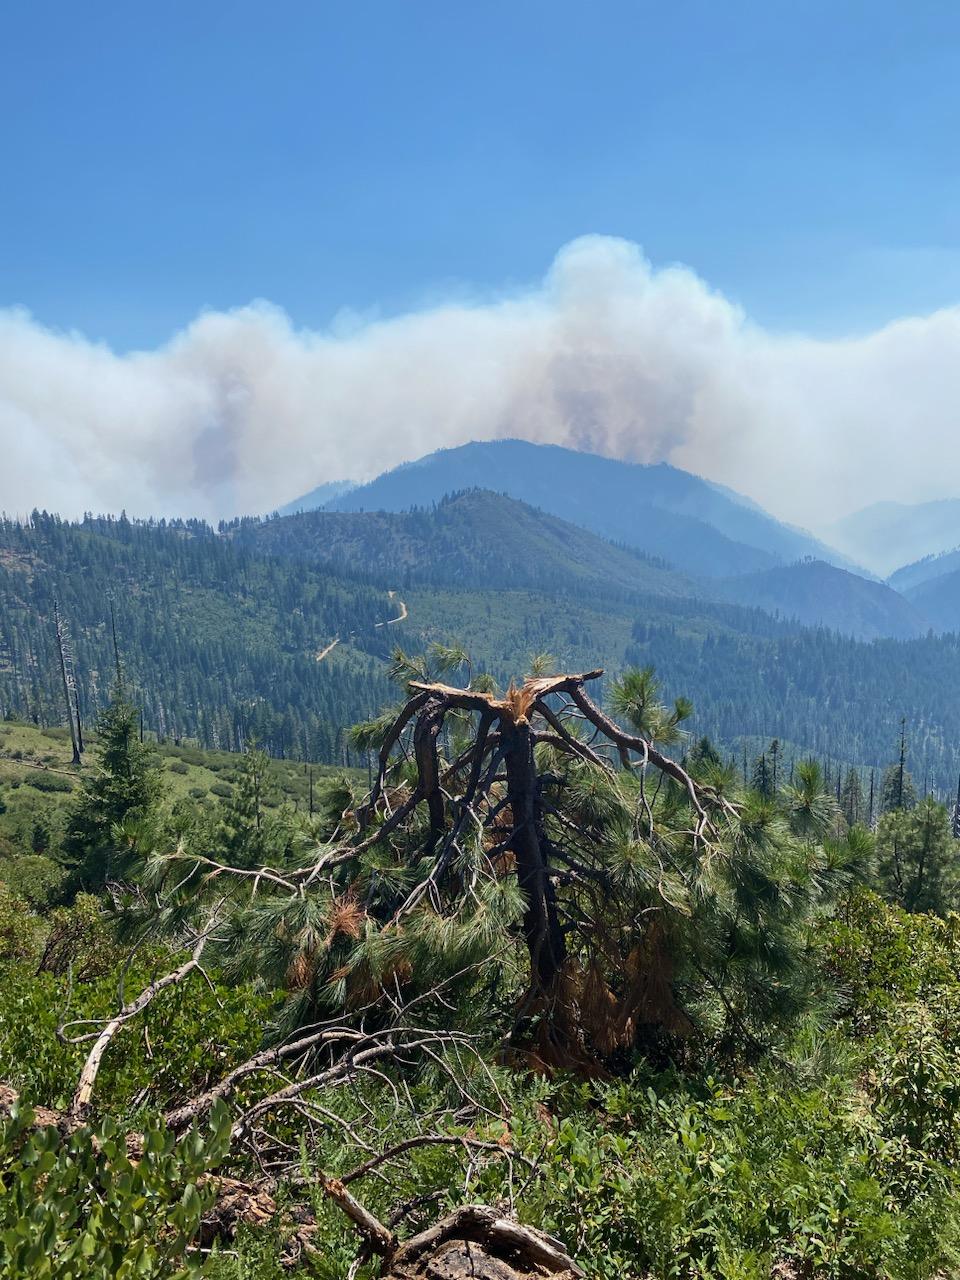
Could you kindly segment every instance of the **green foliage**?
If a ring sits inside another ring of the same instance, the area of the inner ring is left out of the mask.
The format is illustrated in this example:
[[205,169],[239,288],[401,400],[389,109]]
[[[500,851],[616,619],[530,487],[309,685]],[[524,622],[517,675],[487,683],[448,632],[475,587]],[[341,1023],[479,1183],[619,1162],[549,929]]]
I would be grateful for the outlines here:
[[[208,1086],[225,1070],[259,1048],[275,1002],[249,985],[217,984],[213,989],[198,979],[191,984],[172,986],[155,999],[141,1019],[119,1034],[104,1059],[98,1086],[99,1096],[113,1115],[129,1115],[139,1105],[170,1106]],[[36,1104],[59,1107],[67,1105],[89,1045],[67,1043],[57,1034],[61,1021],[105,1020],[117,1011],[120,983],[128,997],[138,992],[170,962],[170,956],[156,956],[156,967],[121,963],[89,980],[74,982],[69,974],[36,973],[32,964],[2,964],[0,972],[0,1080],[13,1084]]]
[[525,1208],[526,1215],[579,1246],[578,1255],[589,1276],[605,1280],[626,1276],[760,1280],[780,1272],[848,1280],[869,1276],[927,1277],[956,1257],[957,1227],[953,1180],[931,1151],[922,1154],[917,1178],[907,1187],[881,1118],[864,1107],[847,1081],[831,1078],[803,1092],[775,1073],[767,1072],[754,1079],[733,1082],[708,1078],[699,1086],[654,1082],[644,1090],[642,1078],[601,1093],[602,1124],[586,1108],[570,1110],[554,1129],[547,1168]]
[[8,884],[0,881],[0,963],[7,961],[17,962],[34,960],[39,953],[43,932],[43,923],[32,909],[30,904],[17,895]]
[[56,909],[46,916],[44,943],[37,970],[58,975],[69,975],[79,983],[107,973],[120,962],[124,953],[117,943],[113,926],[100,899],[92,894],[77,894],[71,906]]
[[65,869],[50,858],[40,855],[22,854],[0,859],[0,879],[9,887],[11,891],[35,909],[44,909],[59,896],[65,879]]
[[842,789],[840,803],[845,821],[849,827],[859,824],[866,824],[869,816],[866,810],[860,774],[856,769],[850,768],[846,774]]
[[845,998],[845,1009],[858,1034],[874,1034],[884,1027],[899,1008],[920,1002],[934,1009],[949,1004],[954,991],[960,991],[960,916],[952,914],[945,919],[911,913],[887,903],[874,893],[860,888],[849,900],[839,918],[831,923],[823,940],[824,955]]
[[124,876],[151,846],[156,835],[162,784],[158,764],[152,750],[139,741],[139,712],[117,686],[111,702],[98,721],[98,770],[85,778],[71,808],[63,845],[63,854],[75,864],[80,884],[97,890],[110,878]]
[[178,1280],[204,1274],[199,1259],[186,1253],[215,1194],[215,1186],[201,1182],[202,1175],[225,1154],[231,1119],[225,1108],[218,1109],[203,1130],[193,1130],[179,1142],[155,1119],[144,1127],[142,1152],[136,1160],[127,1154],[124,1137],[113,1120],[106,1119],[95,1129],[82,1128],[64,1138],[52,1127],[36,1128],[30,1108],[16,1106],[8,1119],[0,1124],[0,1276],[14,1280]]
[[880,786],[880,811],[885,814],[898,810],[909,810],[915,807],[917,800],[917,791],[909,770],[901,769],[900,764],[892,764],[885,769]]
[[881,817],[876,834],[878,884],[883,894],[909,911],[931,912],[942,915],[957,906],[960,889],[960,843],[953,838],[951,818],[945,806],[928,797],[916,805],[894,808]]
[[821,767],[816,760],[803,760],[796,765],[793,783],[782,789],[782,802],[791,830],[798,836],[812,842],[823,839],[835,825],[838,811],[836,801],[826,786]]
[[682,738],[681,723],[693,714],[693,705],[687,698],[677,698],[671,710],[660,702],[660,684],[651,665],[640,669],[629,669],[618,679],[613,682],[610,692],[610,704],[614,714],[625,719],[635,732],[651,741],[665,746],[677,743]]
[[211,792],[229,798],[223,807],[218,842],[221,858],[230,865],[245,868],[272,862],[281,864],[285,861],[292,835],[289,823],[282,817],[271,818],[266,813],[266,807],[272,797],[266,753],[254,747],[249,747],[243,755],[235,786],[219,783],[211,786]]
[[70,780],[49,771],[34,770],[30,772],[25,780],[26,784],[41,792],[72,793],[73,785]]

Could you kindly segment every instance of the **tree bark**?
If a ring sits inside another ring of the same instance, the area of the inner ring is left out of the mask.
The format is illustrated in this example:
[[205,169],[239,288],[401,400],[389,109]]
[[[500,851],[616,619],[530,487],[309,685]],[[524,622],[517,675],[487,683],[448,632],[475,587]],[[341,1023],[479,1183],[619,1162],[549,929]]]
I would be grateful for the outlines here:
[[556,1280],[579,1280],[583,1273],[560,1243],[537,1229],[524,1226],[489,1207],[473,1205],[460,1208],[430,1228],[407,1241],[389,1258],[382,1273],[386,1280],[531,1280],[552,1277]]
[[79,765],[81,761],[81,749],[78,739],[78,731],[74,721],[74,710],[70,694],[70,682],[68,676],[65,649],[64,625],[60,614],[58,602],[54,601],[55,627],[60,671],[73,752],[72,761],[73,765]]
[[530,955],[532,985],[544,992],[551,990],[566,958],[566,951],[542,828],[542,807],[539,794],[539,782],[534,756],[534,733],[528,721],[522,720],[514,722],[504,715],[500,723],[501,741],[513,827],[508,844],[516,859],[518,883],[526,902],[523,923],[524,938]]

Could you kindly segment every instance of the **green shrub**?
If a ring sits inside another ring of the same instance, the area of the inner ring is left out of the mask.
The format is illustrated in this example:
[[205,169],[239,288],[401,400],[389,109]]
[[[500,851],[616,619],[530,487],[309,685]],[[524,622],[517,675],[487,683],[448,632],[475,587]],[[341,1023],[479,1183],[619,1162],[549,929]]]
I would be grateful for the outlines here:
[[[123,1113],[134,1102],[159,1108],[172,1106],[213,1083],[225,1071],[258,1049],[273,1006],[271,1000],[247,986],[216,984],[214,991],[200,978],[162,991],[140,1018],[118,1034],[103,1059],[93,1104],[106,1104],[114,1115]],[[126,999],[172,965],[170,956],[156,957],[151,965],[141,957],[128,970],[122,961],[90,981],[76,981],[66,974],[37,973],[27,964],[0,966],[0,1080],[12,1084],[36,1104],[55,1107],[67,1106],[90,1044],[67,1044],[57,1035],[60,1021],[82,1019],[103,1021],[116,1012],[121,978]]]
[[225,799],[232,797],[233,793],[233,789],[229,784],[219,781],[212,784],[209,789],[210,793]]
[[35,854],[18,854],[0,859],[0,878],[18,898],[22,898],[31,908],[43,910],[54,901],[63,885],[66,877],[64,869],[49,857]]
[[70,974],[75,981],[85,982],[108,973],[123,959],[126,952],[116,944],[114,929],[99,898],[94,895],[79,893],[71,906],[58,908],[49,915],[43,952],[39,961],[38,970],[58,976]]
[[73,791],[73,784],[69,779],[51,771],[44,771],[38,770],[29,774],[25,780],[26,784],[41,792],[52,793],[69,793]]
[[545,1153],[543,1174],[524,1212],[574,1246],[590,1278],[659,1277],[680,1280],[764,1280],[777,1273],[843,1280],[878,1276],[927,1277],[956,1262],[957,1218],[955,1181],[937,1161],[937,1150],[915,1151],[910,1184],[904,1181],[888,1128],[844,1080],[826,1080],[821,1088],[802,1092],[772,1072],[762,1079],[728,1084],[707,1080],[704,1088],[669,1088],[663,1093],[623,1085],[606,1096],[607,1120],[579,1111],[560,1120]]
[[189,774],[189,766],[182,760],[174,759],[167,762],[167,771],[183,775]]
[[0,968],[4,962],[24,962],[35,963],[40,951],[44,931],[42,922],[31,908],[30,904],[17,894],[10,885],[0,879]]
[[179,1280],[206,1273],[200,1257],[186,1253],[215,1197],[215,1184],[202,1182],[202,1175],[226,1154],[231,1119],[225,1109],[219,1107],[203,1130],[193,1130],[178,1143],[158,1119],[143,1128],[143,1151],[138,1159],[131,1159],[115,1123],[107,1119],[97,1130],[83,1128],[64,1138],[54,1127],[35,1128],[31,1109],[16,1107],[0,1128],[0,1274],[6,1280]]

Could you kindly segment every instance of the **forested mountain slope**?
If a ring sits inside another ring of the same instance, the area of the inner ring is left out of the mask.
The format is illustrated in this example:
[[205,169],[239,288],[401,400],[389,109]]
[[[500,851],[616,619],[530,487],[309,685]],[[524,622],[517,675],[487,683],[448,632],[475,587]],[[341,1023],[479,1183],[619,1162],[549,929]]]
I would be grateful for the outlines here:
[[572,585],[609,593],[617,588],[674,596],[700,594],[695,584],[664,563],[632,549],[613,545],[595,534],[508,497],[483,490],[469,490],[441,500],[435,507],[400,513],[383,511],[355,513],[315,511],[266,521],[241,521],[226,530],[238,543],[265,553],[367,574],[392,588],[415,584],[454,585],[473,588],[501,587],[559,590]]
[[53,604],[57,599],[68,624],[81,703],[87,715],[104,703],[114,672],[110,608],[114,611],[127,676],[139,690],[148,727],[165,737],[195,736],[209,746],[227,746],[255,733],[277,754],[295,750],[312,759],[333,757],[339,732],[364,706],[373,709],[384,695],[380,661],[355,652],[353,662],[317,663],[315,654],[335,636],[361,636],[366,647],[384,656],[387,642],[375,624],[393,615],[394,607],[386,592],[318,570],[252,554],[198,522],[159,524],[93,518],[75,525],[44,514],[35,516],[29,526],[0,522],[0,715],[11,710],[49,724],[59,719],[62,699],[53,630]]
[[798,563],[732,579],[722,585],[728,599],[813,626],[822,626],[862,639],[888,638],[905,639],[925,634],[930,624],[923,612],[888,585],[867,579],[821,561],[805,560]]
[[810,536],[784,526],[752,504],[700,478],[662,463],[654,466],[632,464],[566,449],[510,439],[440,451],[395,469],[329,503],[329,509],[343,511],[403,511],[415,506],[429,506],[452,492],[479,486],[514,497],[606,537],[665,559],[686,573],[698,576],[723,576],[754,571],[809,555],[838,562],[841,558]]
[[[906,594],[915,607],[930,619],[931,623],[936,629],[946,631],[960,631],[960,565],[951,571],[928,579],[907,590]],[[944,557],[945,560],[952,561],[954,557]]]
[[[82,710],[86,718],[105,700],[114,667],[109,612],[113,600],[124,667],[143,705],[147,731],[168,738],[195,738],[210,747],[237,747],[254,734],[273,754],[320,760],[344,760],[344,729],[393,697],[385,674],[394,643],[414,652],[433,642],[460,642],[503,683],[528,669],[532,654],[548,650],[569,671],[601,664],[613,675],[630,662],[655,664],[669,693],[690,695],[696,708],[690,731],[710,734],[728,754],[739,754],[744,739],[780,738],[824,757],[870,765],[888,763],[895,749],[902,715],[908,719],[913,771],[944,790],[955,788],[960,734],[959,645],[954,636],[862,642],[774,617],[758,609],[683,595],[683,579],[662,566],[508,500],[467,493],[433,512],[404,516],[303,517],[244,526],[232,537],[221,537],[202,524],[137,524],[124,520],[89,520],[77,525],[38,515],[30,526],[0,525],[0,715],[12,712],[48,725],[62,722],[62,695],[52,620],[53,599],[58,596],[71,633]],[[316,540],[292,560],[285,541],[295,529],[313,530]],[[311,563],[313,554],[329,555],[328,530],[338,529],[337,564]]]
[[319,509],[355,487],[354,482],[350,481],[333,481],[321,484],[299,498],[279,508],[276,514],[281,516]]
[[937,555],[931,555],[910,564],[904,565],[891,574],[887,581],[889,585],[899,592],[909,595],[912,590],[937,578],[944,577],[960,569],[960,548]]

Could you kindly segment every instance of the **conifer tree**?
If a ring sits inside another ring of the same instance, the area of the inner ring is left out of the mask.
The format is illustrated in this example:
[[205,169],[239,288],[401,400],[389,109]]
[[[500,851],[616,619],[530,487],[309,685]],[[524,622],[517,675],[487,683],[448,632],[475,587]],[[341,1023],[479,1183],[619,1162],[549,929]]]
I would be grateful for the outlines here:
[[956,907],[960,882],[960,844],[953,838],[949,813],[945,806],[928,796],[913,808],[894,809],[883,815],[878,826],[876,841],[877,869],[880,890],[889,898],[910,912],[931,912],[942,915]]
[[139,712],[127,697],[118,680],[109,704],[96,722],[99,739],[95,772],[84,780],[72,804],[62,845],[65,856],[74,864],[80,885],[88,889],[100,889],[111,877],[127,875],[138,856],[145,855],[156,841],[162,791],[161,775],[152,751],[139,741]]
[[251,743],[245,751],[232,796],[225,806],[221,826],[221,850],[225,861],[238,868],[245,868],[283,858],[290,836],[281,822],[271,821],[266,811],[270,791],[268,771],[269,759],[266,752]]
[[766,753],[762,753],[757,759],[755,763],[752,782],[753,789],[766,798],[771,798],[774,793],[772,778],[772,771],[768,762]]
[[843,816],[849,828],[864,821],[864,803],[863,794],[859,771],[852,767],[848,771],[844,780],[840,800]]
[[882,815],[903,809],[909,811],[915,807],[917,802],[917,791],[911,775],[902,762],[888,766],[884,772],[880,786],[880,802],[879,807]]

